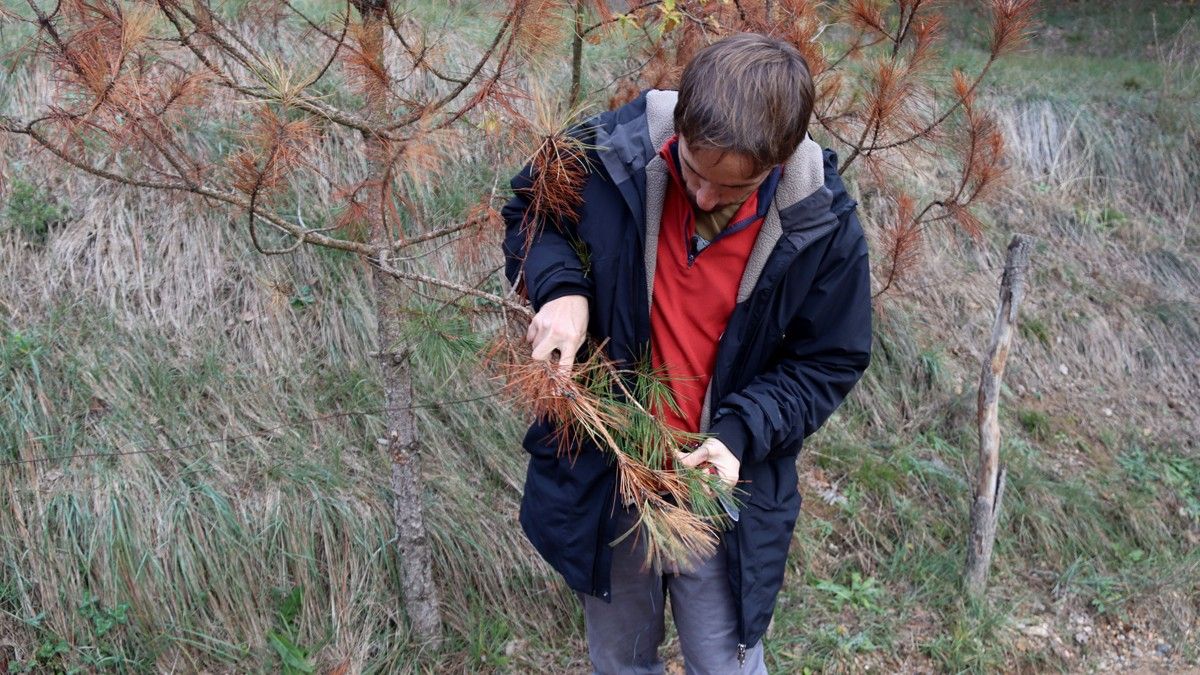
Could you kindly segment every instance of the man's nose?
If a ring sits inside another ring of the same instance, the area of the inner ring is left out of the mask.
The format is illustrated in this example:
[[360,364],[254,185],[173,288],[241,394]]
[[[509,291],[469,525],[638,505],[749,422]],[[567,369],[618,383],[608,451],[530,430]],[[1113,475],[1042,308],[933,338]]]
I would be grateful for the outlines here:
[[714,208],[717,204],[717,191],[708,186],[705,186],[696,192],[696,198],[697,206],[706,211]]

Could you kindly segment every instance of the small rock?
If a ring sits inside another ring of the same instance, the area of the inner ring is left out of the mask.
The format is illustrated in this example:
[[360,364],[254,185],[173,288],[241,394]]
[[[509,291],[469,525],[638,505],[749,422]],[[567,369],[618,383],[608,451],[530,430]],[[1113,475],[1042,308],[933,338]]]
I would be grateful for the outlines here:
[[1107,417],[1111,417],[1114,415],[1114,411],[1110,408],[1105,407],[1107,408],[1103,408],[1103,414]]
[[1159,656],[1163,657],[1167,657],[1172,653],[1173,649],[1171,645],[1166,643],[1159,643],[1156,647],[1156,651]]
[[1031,625],[1020,628],[1021,632],[1031,637],[1049,638],[1051,634],[1048,624],[1044,623]]
[[1067,366],[1064,364],[1060,364],[1059,368],[1059,372],[1063,375],[1068,375],[1069,371]]
[[832,487],[828,489],[819,491],[819,494],[823,501],[830,505],[846,505],[848,502],[847,498],[838,491],[836,487]]
[[1079,631],[1074,634],[1074,639],[1077,643],[1081,645],[1085,645],[1090,641],[1090,635],[1085,631]]

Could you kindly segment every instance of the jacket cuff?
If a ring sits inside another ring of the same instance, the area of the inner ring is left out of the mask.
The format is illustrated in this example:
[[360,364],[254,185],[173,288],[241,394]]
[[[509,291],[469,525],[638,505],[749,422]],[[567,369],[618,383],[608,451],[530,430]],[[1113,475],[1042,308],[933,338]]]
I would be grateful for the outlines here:
[[539,307],[553,300],[570,295],[577,295],[592,299],[592,293],[590,287],[584,285],[567,283],[557,286],[540,301]]
[[741,463],[750,439],[749,430],[737,414],[729,413],[721,417],[710,427],[709,434],[723,443]]

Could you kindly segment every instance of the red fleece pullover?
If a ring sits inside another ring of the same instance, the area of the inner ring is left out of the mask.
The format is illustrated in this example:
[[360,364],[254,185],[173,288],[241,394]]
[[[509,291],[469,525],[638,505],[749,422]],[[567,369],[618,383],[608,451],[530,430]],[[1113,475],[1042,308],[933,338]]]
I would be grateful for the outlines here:
[[777,168],[738,210],[727,227],[707,247],[696,241],[695,217],[678,164],[677,137],[671,137],[661,149],[660,154],[666,161],[670,176],[661,220],[652,293],[651,325],[652,365],[658,373],[665,373],[679,413],[669,409],[655,411],[669,426],[688,432],[698,432],[704,399],[715,362],[718,344],[734,308],[739,284],[781,171]]

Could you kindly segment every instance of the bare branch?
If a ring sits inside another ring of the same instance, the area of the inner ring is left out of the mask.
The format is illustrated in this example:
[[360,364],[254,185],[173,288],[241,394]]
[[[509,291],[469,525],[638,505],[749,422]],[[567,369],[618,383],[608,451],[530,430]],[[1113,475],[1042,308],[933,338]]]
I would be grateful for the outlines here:
[[426,231],[419,235],[394,242],[391,250],[398,251],[410,247],[416,244],[435,239],[481,225],[482,219],[472,219],[464,222],[448,225],[432,230]]
[[[182,42],[219,80],[223,85],[249,97],[264,101],[278,101],[267,92],[239,83],[235,78],[216,65],[190,37],[192,33],[187,32],[177,18],[167,6],[169,0],[159,0],[159,5],[165,17],[172,23]],[[341,110],[315,99],[301,97],[289,103],[300,109],[326,119],[339,125],[369,135],[391,138],[386,130],[376,128],[364,119]],[[244,57],[238,57],[236,48],[212,33],[206,33],[207,37],[213,39],[224,52],[232,56],[242,65],[252,72],[258,72]],[[194,25],[198,25],[194,17],[185,11],[181,13]]]
[[350,252],[365,256],[375,255],[377,250],[366,244],[329,237],[317,231],[297,226],[276,214],[262,210],[249,199],[234,192],[221,191],[204,185],[158,181],[121,175],[92,165],[81,159],[73,156],[55,144],[35,129],[6,116],[0,116],[0,128],[11,133],[26,135],[63,161],[84,172],[112,182],[139,188],[187,192],[210,198],[241,209],[252,210],[257,218],[263,219],[280,231],[302,240],[307,243]]
[[[389,131],[415,123],[427,115],[438,111],[456,99],[479,74],[495,52],[503,37],[515,19],[518,10],[515,4],[507,15],[493,38],[492,42],[472,69],[456,88],[439,100],[426,106],[419,107],[385,129]],[[455,121],[465,113],[466,107],[451,117]],[[507,47],[501,60],[501,66],[508,53]],[[510,34],[509,47],[512,39]]]
[[427,46],[423,44],[420,50],[415,50],[404,36],[397,22],[390,2],[387,7],[386,16],[387,22],[393,33],[413,61],[413,68],[423,67],[436,77],[444,81],[464,85],[470,84],[468,79],[453,77],[442,72],[427,60],[425,56],[428,50]]
[[382,260],[378,257],[372,257],[371,264],[381,271],[398,279],[427,284],[486,300],[501,307],[532,319],[533,313],[531,308],[498,295],[491,293],[463,284],[415,272],[399,270],[389,264],[386,259]]

